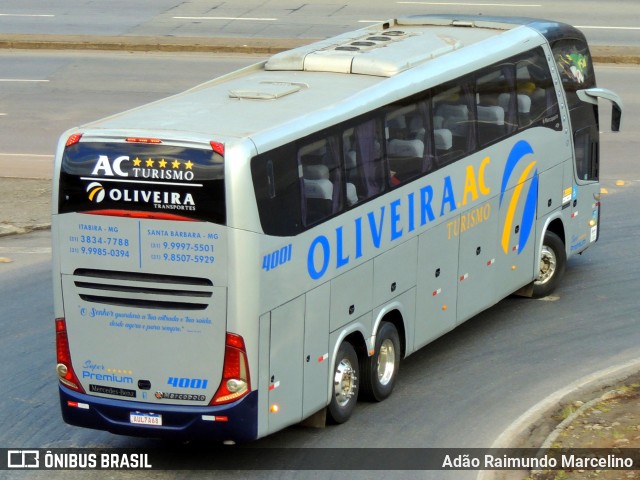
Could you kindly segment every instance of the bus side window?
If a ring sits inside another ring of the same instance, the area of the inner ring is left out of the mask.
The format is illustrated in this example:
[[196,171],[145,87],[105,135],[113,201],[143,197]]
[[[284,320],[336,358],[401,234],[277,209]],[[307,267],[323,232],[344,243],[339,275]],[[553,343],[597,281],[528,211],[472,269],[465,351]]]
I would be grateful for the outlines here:
[[522,55],[516,63],[516,85],[520,128],[526,128],[530,126],[544,126],[558,131],[562,131],[558,102],[550,72],[544,53],[540,47]]
[[385,118],[385,131],[386,147],[391,184],[397,185],[408,179],[416,176],[420,171],[419,167],[422,156],[424,152],[424,142],[418,138],[412,138],[410,126],[411,119],[415,114],[415,105],[407,106],[396,108],[388,112]]
[[346,174],[346,189],[347,201],[350,206],[354,204],[350,197],[355,193],[358,202],[375,196],[385,191],[386,178],[384,160],[382,152],[382,144],[383,140],[380,123],[375,117],[361,123],[345,131],[343,135],[343,145]]
[[318,222],[342,210],[343,204],[342,181],[343,174],[340,163],[341,156],[340,149],[340,143],[334,134],[302,146],[298,151],[298,160],[302,200],[301,205],[303,224],[307,226]]
[[345,170],[345,189],[347,204],[350,207],[358,203],[359,199],[358,192],[362,191],[361,176],[358,171],[357,158],[357,154],[354,148],[355,138],[355,131],[353,127],[344,132],[342,137],[343,153],[343,158]]
[[434,136],[434,141],[436,149],[436,162],[439,167],[446,165],[476,150],[475,96],[470,84],[464,78],[454,83],[444,85],[435,92],[432,101]]
[[430,116],[429,109],[430,104],[423,100],[390,110],[385,117],[385,133],[390,182],[392,186],[408,181],[432,170],[434,165],[432,150],[433,138],[427,123]]
[[586,127],[577,131],[574,135],[574,145],[576,161],[576,171],[578,179],[587,181],[592,180],[597,180],[599,177],[598,146],[591,134],[591,127]]
[[298,178],[294,145],[289,144],[253,158],[251,162],[251,171],[258,210],[263,230],[266,234],[284,236],[294,235],[302,230],[301,220],[299,179]]
[[517,127],[517,105],[515,91],[515,68],[510,62],[484,70],[476,80],[477,118],[478,140],[481,147],[488,145],[514,132]]

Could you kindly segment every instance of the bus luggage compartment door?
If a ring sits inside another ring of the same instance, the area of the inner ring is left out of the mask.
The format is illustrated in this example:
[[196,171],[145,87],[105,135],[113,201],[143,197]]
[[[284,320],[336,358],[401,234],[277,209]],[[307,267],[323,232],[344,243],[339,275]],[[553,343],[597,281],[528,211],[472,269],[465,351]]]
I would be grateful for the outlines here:
[[495,284],[498,247],[495,240],[498,229],[498,198],[496,197],[458,216],[454,221],[453,234],[457,231],[460,239],[458,282],[457,320],[458,324],[470,318],[495,302],[496,294]]
[[298,422],[302,419],[302,403],[301,392],[303,380],[303,345],[304,331],[305,297],[301,296],[271,311],[270,327],[268,397],[268,431],[271,433]]
[[268,410],[268,431],[273,432],[295,423],[325,407],[328,401],[329,355],[329,314],[330,284],[327,283],[261,317],[261,331],[269,321],[269,367],[268,382],[261,383],[261,389],[266,383],[268,391],[268,406],[263,404]]

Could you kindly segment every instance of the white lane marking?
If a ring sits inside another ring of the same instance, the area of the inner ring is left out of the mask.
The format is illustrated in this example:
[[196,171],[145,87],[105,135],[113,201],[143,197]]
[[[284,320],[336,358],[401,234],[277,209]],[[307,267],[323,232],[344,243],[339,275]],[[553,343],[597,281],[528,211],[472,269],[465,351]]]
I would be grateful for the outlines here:
[[508,4],[486,3],[455,2],[432,2],[410,1],[399,1],[398,4],[418,4],[422,5],[445,6],[475,6],[498,7],[520,7],[525,8],[529,7],[533,8],[542,7],[542,4]]
[[52,247],[34,247],[30,248],[20,247],[0,247],[0,253],[4,254],[8,253],[9,254],[48,254],[52,253]]
[[50,158],[54,158],[54,155],[47,154],[43,154],[15,153],[0,153],[0,156],[17,157],[33,157]]
[[199,20],[222,20],[229,21],[233,20],[246,21],[277,21],[277,18],[267,18],[245,17],[219,17],[197,16],[173,16],[174,19]]
[[10,78],[0,78],[0,82],[41,82],[46,83],[50,81],[47,79],[20,79],[14,78],[16,79]]
[[22,14],[4,13],[0,13],[0,17],[55,17],[55,15],[51,14]]
[[615,30],[640,30],[640,27],[628,27],[608,26],[576,26],[576,28],[583,29],[596,29]]

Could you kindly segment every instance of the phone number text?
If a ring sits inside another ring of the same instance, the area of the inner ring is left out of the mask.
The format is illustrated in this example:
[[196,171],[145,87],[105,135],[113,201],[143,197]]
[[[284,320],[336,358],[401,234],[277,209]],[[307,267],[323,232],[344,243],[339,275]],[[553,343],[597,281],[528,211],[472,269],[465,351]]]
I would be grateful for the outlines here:
[[166,262],[191,263],[206,264],[213,264],[216,258],[212,255],[194,255],[190,254],[170,253],[166,253],[162,254],[154,254],[150,256],[154,260],[162,260]]

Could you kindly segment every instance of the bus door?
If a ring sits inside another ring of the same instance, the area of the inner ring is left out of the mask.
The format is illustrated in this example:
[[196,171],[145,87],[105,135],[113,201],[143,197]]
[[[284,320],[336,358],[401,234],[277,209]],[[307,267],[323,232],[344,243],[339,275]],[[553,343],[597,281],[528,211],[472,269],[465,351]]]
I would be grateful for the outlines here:
[[604,89],[596,88],[595,76],[592,59],[585,41],[581,39],[562,39],[553,44],[553,53],[566,97],[569,111],[574,154],[574,166],[565,170],[563,190],[563,208],[570,209],[570,221],[567,225],[567,240],[570,253],[578,253],[597,240],[599,235],[599,209],[600,203],[599,166],[599,133],[598,98],[604,98],[613,102],[613,109],[611,129],[618,132],[620,126],[622,107],[621,99],[614,93]]

